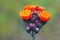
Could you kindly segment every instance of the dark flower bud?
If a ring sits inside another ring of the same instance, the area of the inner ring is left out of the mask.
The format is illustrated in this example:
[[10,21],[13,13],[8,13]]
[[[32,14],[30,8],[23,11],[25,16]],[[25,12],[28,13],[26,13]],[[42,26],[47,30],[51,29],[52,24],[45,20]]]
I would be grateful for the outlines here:
[[35,33],[38,33],[40,29],[39,28],[35,28]]
[[27,33],[30,33],[31,32],[30,27],[27,27],[26,30]]

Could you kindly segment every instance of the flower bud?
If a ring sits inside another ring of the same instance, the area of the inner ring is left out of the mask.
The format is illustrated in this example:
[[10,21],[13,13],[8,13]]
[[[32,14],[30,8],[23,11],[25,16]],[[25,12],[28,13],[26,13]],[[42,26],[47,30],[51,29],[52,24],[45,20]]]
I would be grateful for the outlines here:
[[31,32],[30,27],[27,27],[26,30],[26,32],[30,33]]
[[35,28],[35,33],[38,33],[39,32],[39,28]]

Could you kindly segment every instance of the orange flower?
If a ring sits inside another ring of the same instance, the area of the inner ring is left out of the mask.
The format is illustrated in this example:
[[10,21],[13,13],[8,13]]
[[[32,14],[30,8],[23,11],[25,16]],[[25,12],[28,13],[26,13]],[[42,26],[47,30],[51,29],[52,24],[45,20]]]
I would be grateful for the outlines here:
[[30,10],[31,10],[31,6],[30,5],[26,5],[25,7],[24,5],[24,10],[27,10],[25,9]]
[[28,9],[26,10],[37,11],[42,12],[44,9],[44,7],[40,7],[37,5],[33,5],[29,6],[31,5],[26,5],[25,7],[24,5],[24,10]]
[[33,5],[31,9],[33,11],[41,12],[44,11],[45,8],[44,7],[40,7],[37,5]]
[[42,7],[39,7],[39,10],[37,10],[41,12],[46,8]]
[[19,13],[20,17],[24,20],[27,20],[31,18],[32,14],[31,10],[24,10]]
[[37,5],[32,5],[31,7],[31,11],[34,11],[36,6]]
[[51,15],[49,12],[45,11],[41,12],[43,13],[38,13],[38,15],[41,21],[46,22],[50,19]]

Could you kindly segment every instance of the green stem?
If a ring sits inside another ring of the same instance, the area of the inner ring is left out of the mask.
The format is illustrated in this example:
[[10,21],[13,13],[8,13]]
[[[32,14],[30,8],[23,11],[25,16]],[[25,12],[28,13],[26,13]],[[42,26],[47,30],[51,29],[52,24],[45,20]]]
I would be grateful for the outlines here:
[[35,40],[35,32],[32,32],[31,36],[32,34],[32,40]]

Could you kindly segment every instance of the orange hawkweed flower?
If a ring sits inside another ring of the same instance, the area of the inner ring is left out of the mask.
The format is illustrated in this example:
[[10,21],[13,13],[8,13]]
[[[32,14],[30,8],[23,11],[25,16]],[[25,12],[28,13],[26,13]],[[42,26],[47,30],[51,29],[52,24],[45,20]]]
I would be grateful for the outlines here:
[[37,5],[32,5],[31,7],[31,11],[34,11],[36,6]]
[[44,7],[41,7],[37,5],[33,6],[32,7],[33,11],[41,12],[44,11]]
[[37,10],[41,12],[44,11],[45,8],[43,7],[39,7],[39,10]]
[[29,10],[34,11],[34,9],[36,5],[29,6],[31,5],[26,5],[25,7],[24,5],[24,10],[27,10],[25,9]]
[[25,10],[28,9],[26,10],[37,11],[42,12],[44,9],[44,7],[40,7],[37,5],[26,5],[25,7],[24,5],[24,10]]
[[25,9],[30,10],[31,10],[31,6],[30,5],[26,5],[25,7],[24,5],[24,10],[27,10]]
[[38,15],[41,21],[46,22],[50,19],[51,15],[49,12],[45,11],[41,12],[43,13],[38,13]]
[[19,13],[20,17],[24,20],[27,20],[31,18],[32,14],[31,10],[23,10]]

